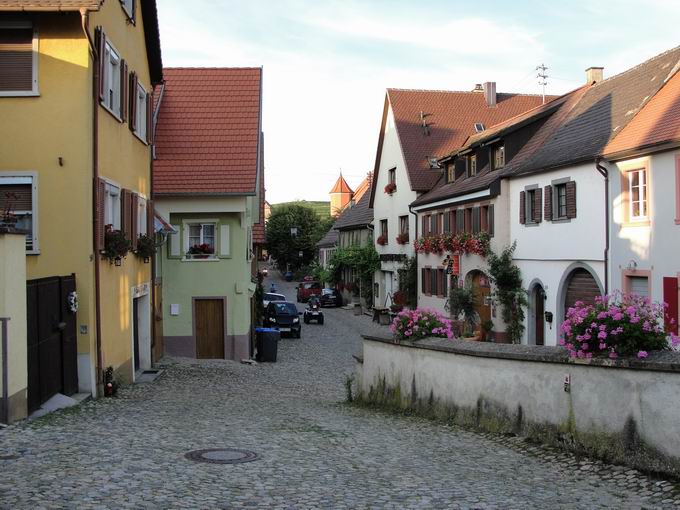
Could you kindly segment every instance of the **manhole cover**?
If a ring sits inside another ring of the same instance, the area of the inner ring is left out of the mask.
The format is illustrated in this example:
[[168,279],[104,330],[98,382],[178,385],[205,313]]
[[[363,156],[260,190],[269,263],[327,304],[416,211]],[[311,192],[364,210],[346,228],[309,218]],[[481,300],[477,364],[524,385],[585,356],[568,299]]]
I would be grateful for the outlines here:
[[215,449],[207,449],[191,451],[185,454],[186,458],[192,461],[217,464],[234,464],[250,462],[258,459],[258,455],[254,452],[246,450],[227,448],[219,448]]

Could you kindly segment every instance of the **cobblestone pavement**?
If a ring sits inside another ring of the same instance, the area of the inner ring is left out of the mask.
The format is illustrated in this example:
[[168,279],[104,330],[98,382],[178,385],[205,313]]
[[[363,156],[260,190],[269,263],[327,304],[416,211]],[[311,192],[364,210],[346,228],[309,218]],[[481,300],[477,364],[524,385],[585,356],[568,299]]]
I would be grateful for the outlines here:
[[[328,309],[325,326],[303,326],[302,340],[285,339],[280,343],[278,363],[249,366],[233,362],[165,359],[165,373],[153,383],[124,389],[118,398],[98,400],[0,431],[0,508],[422,508],[669,508],[680,503],[680,491],[667,481],[648,478],[633,470],[607,466],[525,443],[522,439],[479,434],[428,421],[379,413],[342,404],[345,378],[355,368],[351,354],[359,350],[361,332],[386,332],[366,317],[356,317],[348,310]],[[252,450],[260,456],[255,462],[233,465],[195,463],[183,457],[187,450],[228,447]],[[294,299],[293,286],[279,282],[279,289]]]

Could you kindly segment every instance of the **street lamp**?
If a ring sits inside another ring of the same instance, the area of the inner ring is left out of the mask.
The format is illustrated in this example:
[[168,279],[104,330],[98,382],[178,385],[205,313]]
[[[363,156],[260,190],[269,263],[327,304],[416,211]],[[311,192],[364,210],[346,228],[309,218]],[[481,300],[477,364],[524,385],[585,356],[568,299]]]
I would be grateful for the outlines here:
[[291,237],[297,237],[298,231],[298,227],[294,226],[290,228],[290,231]]

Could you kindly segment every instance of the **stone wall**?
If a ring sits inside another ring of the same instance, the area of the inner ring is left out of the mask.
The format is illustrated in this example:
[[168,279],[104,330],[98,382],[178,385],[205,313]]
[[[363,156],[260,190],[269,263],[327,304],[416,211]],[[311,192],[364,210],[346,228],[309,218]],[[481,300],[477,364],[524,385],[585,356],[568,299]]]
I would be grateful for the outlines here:
[[587,364],[570,360],[563,348],[490,344],[476,342],[433,339],[396,344],[392,339],[364,337],[363,359],[359,366],[360,399],[368,403],[434,415],[460,425],[504,433],[513,433],[587,453],[612,462],[625,463],[644,470],[680,474],[680,353],[670,352],[652,354],[647,360],[593,360]]

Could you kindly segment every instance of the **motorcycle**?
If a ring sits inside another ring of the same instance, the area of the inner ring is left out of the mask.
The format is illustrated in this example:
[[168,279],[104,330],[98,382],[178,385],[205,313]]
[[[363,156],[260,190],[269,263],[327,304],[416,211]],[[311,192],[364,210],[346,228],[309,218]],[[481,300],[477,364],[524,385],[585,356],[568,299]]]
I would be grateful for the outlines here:
[[324,325],[324,316],[321,310],[319,300],[316,296],[312,296],[309,301],[307,307],[304,311],[303,316],[303,320],[305,324],[309,324],[310,322],[315,321],[320,325]]

